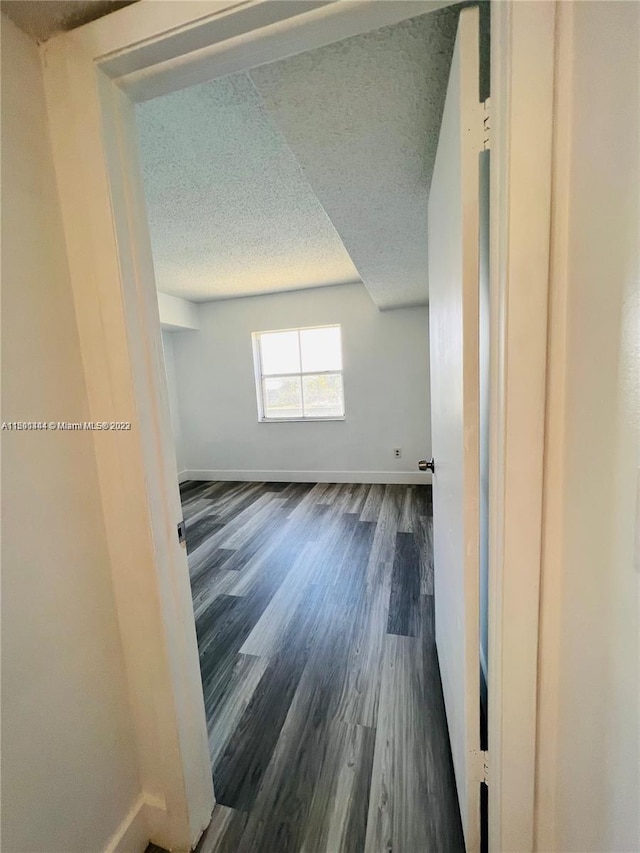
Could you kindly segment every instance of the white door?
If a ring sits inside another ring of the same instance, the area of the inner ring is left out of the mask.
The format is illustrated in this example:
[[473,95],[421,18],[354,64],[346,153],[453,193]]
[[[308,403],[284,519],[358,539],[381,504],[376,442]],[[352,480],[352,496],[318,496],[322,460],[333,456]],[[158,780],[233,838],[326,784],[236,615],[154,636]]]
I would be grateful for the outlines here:
[[465,8],[460,17],[430,195],[428,218],[432,442],[435,470],[433,481],[435,601],[436,639],[463,828],[468,853],[479,850],[480,830],[479,811],[481,767],[479,729],[480,682],[479,673],[479,330],[479,153],[482,147],[483,109],[479,101],[479,9]]

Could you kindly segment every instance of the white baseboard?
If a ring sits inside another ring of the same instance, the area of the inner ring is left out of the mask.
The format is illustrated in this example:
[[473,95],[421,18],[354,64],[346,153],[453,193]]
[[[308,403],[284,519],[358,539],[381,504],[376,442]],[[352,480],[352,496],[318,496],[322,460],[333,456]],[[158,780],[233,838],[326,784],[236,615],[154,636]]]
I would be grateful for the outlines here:
[[191,475],[189,471],[184,470],[178,473],[178,482],[181,483],[189,479],[193,479],[188,475]]
[[391,472],[387,471],[276,471],[254,470],[187,470],[180,474],[180,483],[184,480],[219,481],[276,482],[300,482],[390,484],[426,484],[431,483],[431,476],[430,472],[408,471]]
[[136,800],[105,848],[104,853],[143,853],[148,845],[150,836],[147,821],[145,800],[142,793]]
[[162,838],[166,833],[167,810],[164,800],[147,794],[140,794],[135,801],[104,849],[104,853],[144,853],[150,841],[156,838]]

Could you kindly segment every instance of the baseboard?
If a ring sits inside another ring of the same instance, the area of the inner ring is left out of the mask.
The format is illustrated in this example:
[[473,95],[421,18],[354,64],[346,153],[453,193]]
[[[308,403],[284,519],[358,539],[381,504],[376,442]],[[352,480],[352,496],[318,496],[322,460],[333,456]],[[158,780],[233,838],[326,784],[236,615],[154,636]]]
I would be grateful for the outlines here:
[[163,799],[147,794],[140,794],[135,801],[104,849],[104,853],[144,853],[149,843],[150,839],[163,837],[167,831],[167,810]]
[[178,481],[180,484],[185,481],[191,479],[189,471],[184,470],[178,473]]
[[141,794],[136,800],[105,848],[104,853],[143,853],[148,845],[150,835],[147,821],[145,797]]
[[185,480],[220,481],[272,482],[353,483],[380,484],[426,484],[431,483],[431,476],[430,472],[408,471],[391,472],[369,471],[300,471],[232,470],[186,470],[179,476]]

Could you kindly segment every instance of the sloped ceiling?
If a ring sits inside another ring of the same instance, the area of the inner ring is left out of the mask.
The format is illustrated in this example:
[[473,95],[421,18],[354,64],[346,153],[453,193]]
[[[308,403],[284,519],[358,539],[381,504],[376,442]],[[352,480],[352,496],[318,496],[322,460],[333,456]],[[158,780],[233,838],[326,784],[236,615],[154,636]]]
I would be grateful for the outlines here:
[[248,75],[237,74],[142,104],[136,109],[157,287],[161,292],[199,301],[358,281],[359,276],[343,244],[283,138],[268,116]]
[[426,218],[428,195],[459,10],[451,7],[265,66],[140,104],[136,110],[158,290],[199,301],[362,280],[380,309],[424,303],[428,300]]
[[427,203],[457,23],[457,9],[446,9],[350,39],[250,72],[269,112],[281,130],[342,239],[375,303],[381,308],[424,303],[428,300],[427,261]]
[[139,0],[1,0],[0,9],[24,32],[39,42],[43,42],[56,35],[70,30],[130,5]]

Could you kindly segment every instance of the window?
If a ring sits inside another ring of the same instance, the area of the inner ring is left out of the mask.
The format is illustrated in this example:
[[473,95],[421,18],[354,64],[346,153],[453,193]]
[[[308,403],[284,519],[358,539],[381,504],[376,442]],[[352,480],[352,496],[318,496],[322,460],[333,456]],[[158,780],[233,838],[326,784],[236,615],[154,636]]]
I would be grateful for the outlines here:
[[318,327],[253,333],[259,420],[266,421],[342,419],[345,413],[342,366],[341,327],[337,325]]

